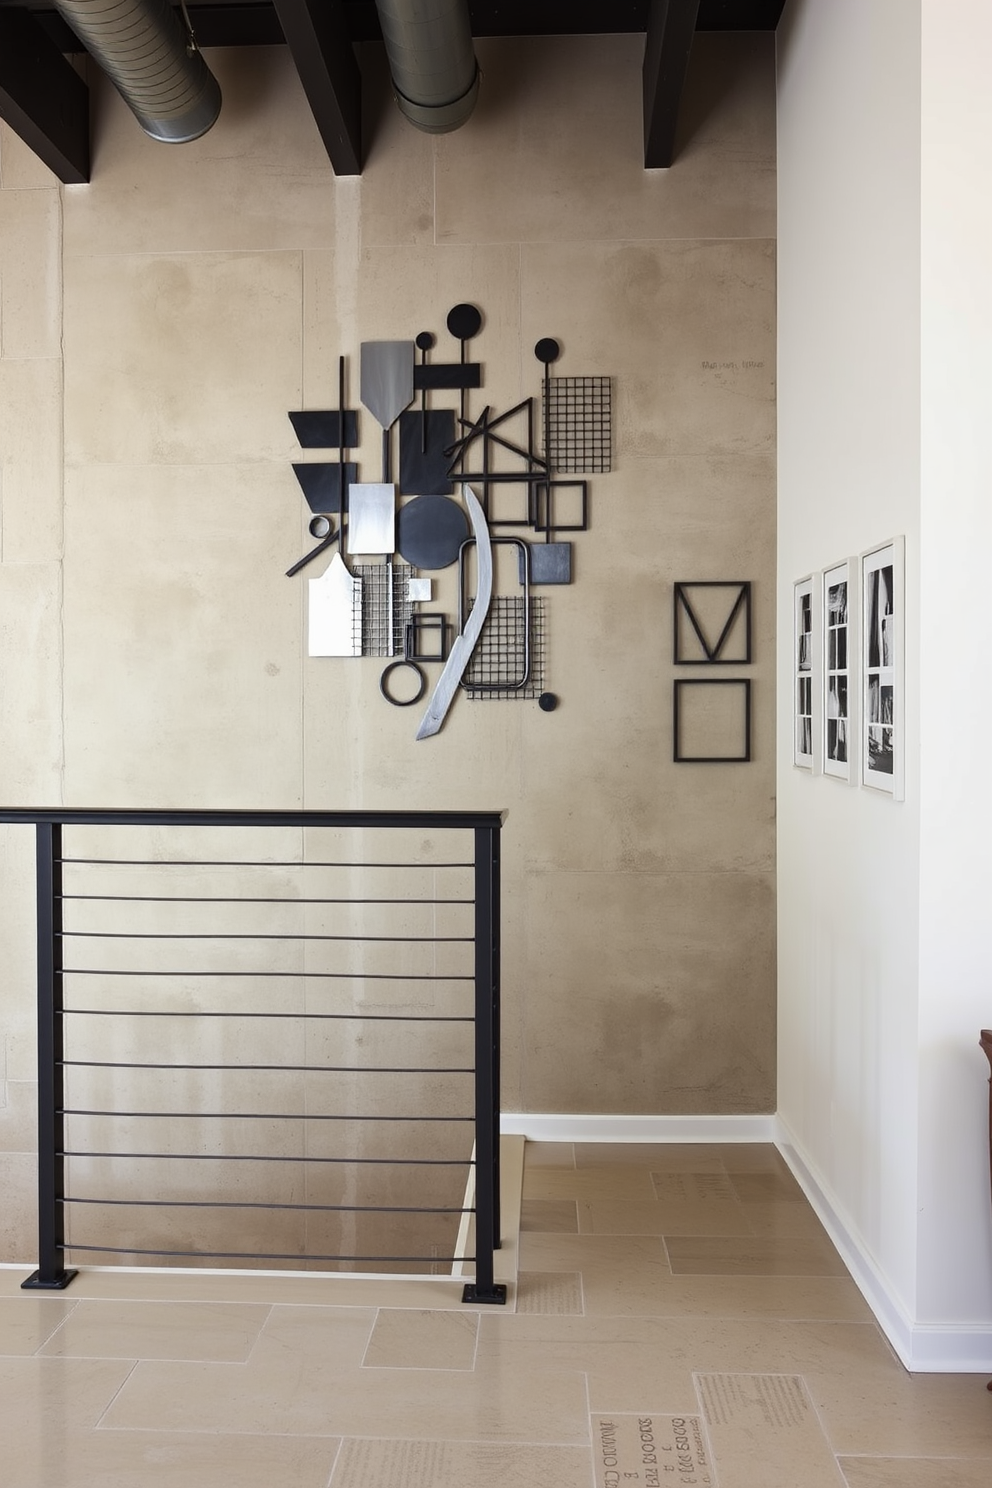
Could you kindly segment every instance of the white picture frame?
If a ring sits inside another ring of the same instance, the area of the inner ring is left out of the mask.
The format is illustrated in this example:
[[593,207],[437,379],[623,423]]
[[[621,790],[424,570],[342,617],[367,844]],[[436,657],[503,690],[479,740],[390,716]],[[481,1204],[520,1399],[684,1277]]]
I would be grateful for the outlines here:
[[902,536],[861,554],[862,634],[861,657],[862,674],[861,785],[900,800],[904,799],[905,719],[904,679],[905,669],[905,545]]
[[794,586],[793,707],[793,764],[815,775],[820,772],[821,752],[821,652],[820,575],[812,574],[796,582]]
[[860,623],[861,589],[858,558],[849,558],[824,570],[821,577],[822,619],[822,664],[821,741],[823,774],[851,785],[858,783],[861,745],[860,725],[861,705],[860,679],[861,639]]

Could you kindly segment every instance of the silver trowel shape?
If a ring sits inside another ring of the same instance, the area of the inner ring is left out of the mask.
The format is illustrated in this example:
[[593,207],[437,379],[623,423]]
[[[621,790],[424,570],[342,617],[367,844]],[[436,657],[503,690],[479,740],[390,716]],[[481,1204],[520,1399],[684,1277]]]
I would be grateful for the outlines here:
[[463,492],[476,544],[478,575],[476,600],[462,630],[454,641],[416,735],[418,740],[433,736],[439,732],[480,635],[490,607],[493,584],[493,561],[489,530],[481,504],[469,485],[464,485]]

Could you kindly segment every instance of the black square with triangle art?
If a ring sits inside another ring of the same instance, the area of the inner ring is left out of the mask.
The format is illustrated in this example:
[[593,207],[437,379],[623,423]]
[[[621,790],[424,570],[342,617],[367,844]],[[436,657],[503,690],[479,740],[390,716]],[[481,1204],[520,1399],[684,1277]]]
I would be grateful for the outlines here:
[[749,665],[752,659],[751,582],[736,581],[683,581],[674,583],[673,656],[674,665]]

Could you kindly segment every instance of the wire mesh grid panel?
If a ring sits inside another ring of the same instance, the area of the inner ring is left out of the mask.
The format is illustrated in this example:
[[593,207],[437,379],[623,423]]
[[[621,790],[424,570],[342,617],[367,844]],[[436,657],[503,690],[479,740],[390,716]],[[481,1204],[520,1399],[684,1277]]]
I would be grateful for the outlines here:
[[605,376],[549,377],[546,386],[546,404],[547,456],[552,470],[562,473],[593,473],[610,471],[612,455],[611,379]]
[[478,700],[534,699],[544,691],[545,658],[545,613],[543,597],[531,595],[527,601],[521,596],[494,596],[478,641],[461,683],[470,698]]
[[406,627],[413,611],[409,595],[409,580],[414,572],[409,565],[390,560],[379,564],[352,564],[352,575],[361,582],[361,613],[357,623],[361,632],[361,655],[374,657],[402,656]]
[[167,832],[69,830],[56,870],[59,930],[55,936],[63,1003],[58,1017],[65,1256],[78,1264],[157,1264],[451,1274],[467,1257],[475,1116],[475,887],[472,832],[346,831],[310,828],[301,834],[235,830]]

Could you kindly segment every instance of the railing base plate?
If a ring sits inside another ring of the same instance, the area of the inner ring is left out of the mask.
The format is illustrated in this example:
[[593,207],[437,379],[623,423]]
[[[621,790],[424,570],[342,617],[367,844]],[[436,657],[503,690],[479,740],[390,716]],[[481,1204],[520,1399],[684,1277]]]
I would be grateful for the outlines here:
[[507,1298],[507,1287],[502,1284],[494,1284],[490,1291],[478,1289],[474,1283],[469,1283],[464,1287],[462,1299],[463,1303],[505,1305]]
[[42,1278],[40,1271],[34,1271],[21,1285],[21,1289],[54,1290],[64,1290],[78,1274],[78,1269],[69,1269],[59,1273],[53,1278]]

